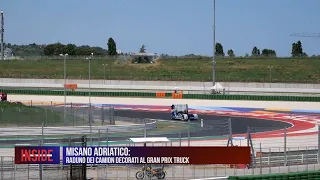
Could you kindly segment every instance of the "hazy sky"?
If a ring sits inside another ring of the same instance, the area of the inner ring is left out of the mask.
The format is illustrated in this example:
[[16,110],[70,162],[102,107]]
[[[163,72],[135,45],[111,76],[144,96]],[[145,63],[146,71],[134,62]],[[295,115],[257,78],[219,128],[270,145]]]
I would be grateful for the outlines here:
[[[32,43],[45,44],[58,42],[65,43],[73,43],[77,45],[87,45],[107,48],[107,39],[112,36],[117,44],[117,48],[125,52],[138,52],[140,45],[145,44],[148,52],[165,53],[173,55],[195,54],[212,55],[213,43],[213,0],[49,0],[0,0],[0,7],[5,13],[5,41],[15,44],[28,44]],[[232,48],[236,55],[250,54],[254,45],[261,49],[266,48],[275,49],[279,56],[290,56],[292,43],[301,39],[304,49],[309,55],[320,54],[320,38],[308,38],[290,37],[289,33],[301,32],[320,33],[320,0],[216,0],[216,41],[222,43],[225,52]]]

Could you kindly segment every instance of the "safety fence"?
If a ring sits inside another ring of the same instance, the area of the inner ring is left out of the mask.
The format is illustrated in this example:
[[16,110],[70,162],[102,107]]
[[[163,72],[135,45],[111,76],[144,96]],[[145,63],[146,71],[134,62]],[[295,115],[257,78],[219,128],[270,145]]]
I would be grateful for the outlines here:
[[74,126],[87,126],[89,125],[96,126],[115,125],[115,121],[114,108],[111,106],[107,106],[107,105],[99,107],[80,106],[72,103],[66,104],[66,107],[58,105],[52,102],[44,102],[40,104],[36,102],[29,101],[27,102],[22,102],[16,103],[4,102],[0,103],[0,128],[7,127],[41,127]]
[[[165,165],[164,169],[166,172],[166,179],[174,179],[178,180],[207,178],[218,177],[224,177],[229,176],[229,179],[277,179],[281,177],[281,179],[288,179],[285,177],[299,177],[303,180],[307,172],[310,171],[309,177],[316,177],[313,171],[316,171],[320,169],[320,164],[308,162],[311,164],[302,164],[283,166],[272,166],[260,168],[248,168],[246,167],[238,168],[234,166],[220,164],[212,165]],[[24,165],[14,164],[14,156],[2,156],[0,159],[0,180],[10,179],[14,180],[23,179],[29,180],[34,179],[68,179],[70,172],[70,166],[65,165],[62,163],[55,165]],[[93,165],[86,165],[86,173],[87,179],[108,179],[112,180],[121,179],[123,180],[128,179],[136,179],[135,174],[142,169],[142,165],[118,165],[97,164]],[[152,168],[158,168],[162,165],[153,164]],[[170,146],[170,143],[166,145],[164,144],[156,146]],[[182,145],[186,147],[186,144]]]
[[[226,100],[244,100],[267,101],[301,101],[316,102],[320,102],[320,96],[278,96],[256,95],[243,95],[231,94],[227,95],[223,94],[183,94],[169,93],[171,92],[166,93],[160,92],[162,93],[142,92],[118,92],[92,91],[90,94],[91,96],[108,97],[135,97],[156,98],[154,97],[163,98],[172,98],[195,99],[203,99]],[[9,94],[17,94],[40,95],[55,95],[64,96],[64,90],[56,90],[22,89],[0,89],[1,92],[5,92]],[[89,96],[89,95],[89,91],[67,91],[65,95],[72,96]]]
[[[283,137],[273,138],[268,141],[264,139],[252,137],[248,138],[245,134],[243,139],[238,137],[233,138],[233,145],[242,146],[248,145],[252,148],[253,160],[253,165],[166,165],[165,169],[167,173],[166,179],[192,179],[232,176],[237,176],[260,175],[273,179],[276,175],[267,176],[267,174],[297,172],[320,170],[319,152],[317,136],[300,139],[296,137],[287,136],[284,129]],[[112,133],[107,131],[100,131],[92,137],[87,136],[87,144],[97,146],[129,146],[131,145],[126,139],[130,137],[168,137],[171,142],[161,143],[147,143],[147,146],[223,146],[228,146],[228,127],[230,127],[228,123],[218,122],[219,128],[207,130],[212,131],[217,131],[217,129],[223,129],[218,133],[225,136],[213,137],[207,137],[205,142],[196,140],[202,140],[203,138],[195,137],[198,131],[176,132],[171,132],[172,134],[165,134],[148,130],[137,133],[131,133],[126,135],[125,133]],[[0,175],[0,180],[7,179],[38,179],[40,172],[38,165],[14,165],[12,148],[1,148],[0,151],[1,156],[5,156],[0,163]],[[88,178],[101,179],[135,179],[135,173],[142,169],[141,165],[87,165],[86,170]],[[63,137],[47,137],[45,130],[43,136],[39,136],[32,138],[22,139],[18,139],[19,145],[41,145],[50,146],[54,145],[63,146],[68,146],[71,141],[73,145],[78,145],[82,143],[77,136],[64,135]],[[69,173],[67,166],[61,165],[43,165],[41,175],[44,179],[67,179],[65,174]],[[12,139],[4,139],[0,141],[1,147],[7,142],[14,141],[13,137]],[[135,146],[142,146],[143,144],[136,143]],[[199,127],[202,132],[207,129]],[[192,123],[192,127],[197,125]],[[245,177],[251,179],[253,177]]]
[[301,180],[308,179],[316,180],[320,179],[320,171],[308,171],[306,172],[298,172],[300,173],[295,172],[278,174],[259,175],[253,176],[229,176],[228,179],[231,180],[259,180],[263,179],[265,180],[282,179],[291,180],[289,179]]
[[[319,137],[315,134],[307,138],[290,136],[285,127],[275,133],[282,136],[276,138],[264,139],[254,136],[257,132],[271,131],[270,127],[249,127],[247,134],[243,134],[243,138],[232,138],[233,145],[243,146],[248,145],[252,147],[253,161],[252,165],[185,165],[171,165],[165,167],[167,174],[166,179],[189,179],[231,176],[235,176],[264,175],[262,179],[268,178],[273,179],[276,175],[267,176],[263,174],[298,172],[303,171],[320,170],[320,164]],[[111,146],[128,145],[127,139],[131,137],[167,137],[172,141],[168,143],[149,143],[148,146],[224,146],[229,145],[228,140],[228,136],[232,135],[232,130],[236,128],[237,124],[231,125],[231,119],[226,118],[216,119],[212,122],[208,119],[205,120],[203,126],[198,122],[157,121],[156,129],[148,129],[146,123],[151,123],[155,120],[146,121],[148,119],[122,117],[118,120],[116,111],[108,115],[115,117],[115,123],[119,122],[127,128],[126,132],[117,130],[110,126],[102,129],[92,126],[90,131],[89,120],[85,125],[84,130],[81,134],[88,134],[88,145],[103,146]],[[38,131],[36,135],[28,134],[24,131],[16,134],[9,132],[13,137],[0,138],[0,156],[2,156],[0,164],[0,180],[9,179],[67,179],[71,168],[63,165],[48,165],[40,167],[36,165],[15,165],[13,162],[13,145],[47,145],[68,146],[72,141],[72,145],[78,145],[83,142],[76,139],[80,132],[77,127],[64,131],[69,134],[64,134],[60,132],[61,127],[47,128],[39,126]],[[135,166],[131,165],[122,166],[116,165],[96,165],[94,166],[87,166],[86,170],[88,178],[103,179],[135,179],[135,173],[142,168],[138,165]],[[29,103],[31,109],[38,108],[53,108],[55,112],[64,112],[64,107],[56,104],[41,104],[37,106],[35,101]],[[87,111],[88,107],[83,105],[70,103],[66,106],[68,112],[78,112],[77,109],[83,109]],[[139,124],[139,129],[135,131],[129,126],[132,124]],[[205,131],[211,132],[212,137],[201,137]],[[45,113],[41,113],[40,119],[45,119]],[[0,131],[2,133],[8,132],[8,129]],[[98,113],[96,117],[101,118],[101,113]],[[9,114],[18,114],[19,110],[14,112]],[[28,118],[25,123],[32,120],[32,118]],[[81,114],[74,113],[76,118]],[[25,117],[21,114],[17,119]],[[99,108],[95,107],[97,111],[102,112]],[[88,112],[84,117],[89,117]],[[304,179],[304,175],[298,177]],[[20,124],[21,130],[24,125]],[[207,140],[205,142],[196,140]],[[240,119],[235,119],[234,123]]]
[[[300,147],[299,151],[295,150],[298,148],[286,148],[287,155],[284,154],[283,149],[279,148],[272,148],[262,150],[268,153],[261,158],[259,157],[255,157],[256,167],[221,165],[165,165],[166,175],[166,179],[191,179],[232,176],[239,176],[239,179],[251,179],[262,176],[245,177],[251,175],[263,175],[263,177],[270,177],[272,180],[275,176],[280,177],[279,175],[269,175],[271,174],[297,172],[320,170],[320,164],[316,162],[318,160],[316,147]],[[40,179],[39,175],[44,179],[67,179],[70,169],[69,167],[62,164],[56,165],[43,165],[40,170],[39,165],[18,165],[14,164],[14,159],[13,155],[0,157],[0,180],[9,179],[15,180],[16,179]],[[86,167],[87,177],[97,179],[135,179],[135,175],[137,171],[141,170],[142,165],[99,165],[87,165]],[[196,142],[189,142],[185,139],[170,138],[171,142],[163,143],[147,143],[147,146],[193,146],[197,145]],[[74,146],[82,143],[76,136],[72,138],[64,138],[64,146],[69,145],[72,141]],[[118,146],[121,144],[117,144],[103,140],[99,143],[94,145],[103,146]],[[9,151],[13,151],[13,149],[1,149],[1,153],[2,155]],[[44,145],[52,145],[55,143],[49,143],[46,139],[42,141]],[[220,142],[220,146],[226,145],[226,140]],[[284,165],[284,159],[288,159],[288,164]],[[40,141],[33,145],[41,145]],[[142,144],[135,144],[135,146],[142,146]],[[123,141],[122,145],[128,146]],[[159,165],[153,165],[153,167],[159,167]],[[259,149],[254,148],[258,153]],[[89,138],[88,139],[88,145],[90,145]],[[276,153],[275,149],[279,149]],[[293,175],[297,176],[300,174],[295,174]],[[216,146],[218,144],[213,142]]]

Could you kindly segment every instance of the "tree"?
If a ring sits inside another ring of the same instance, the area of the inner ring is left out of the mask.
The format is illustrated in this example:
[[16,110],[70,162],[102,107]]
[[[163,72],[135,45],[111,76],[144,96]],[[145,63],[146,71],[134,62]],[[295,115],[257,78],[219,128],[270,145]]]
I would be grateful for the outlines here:
[[255,57],[260,56],[260,49],[259,49],[255,46],[252,51],[252,56]]
[[146,53],[145,45],[142,45],[139,51],[139,53]]
[[304,54],[301,41],[297,41],[297,42],[292,44],[292,51],[291,53],[292,57],[300,57],[304,56]]
[[276,57],[277,56],[275,50],[269,49],[264,49],[263,48],[262,53],[261,55],[267,57]]
[[77,46],[74,44],[67,44],[65,47],[66,53],[71,56],[72,56],[76,55]]
[[55,55],[54,54],[55,48],[55,44],[50,44],[46,46],[45,46],[44,50],[44,54],[47,56]]
[[95,55],[106,55],[107,53],[108,52],[100,47],[91,47],[86,45],[82,46],[78,46],[78,47],[74,44],[69,44],[65,45],[60,43],[56,43],[54,44],[50,44],[44,47],[43,49],[44,55],[49,56],[57,56],[60,54],[68,54],[71,56],[88,56],[92,53]]
[[227,54],[228,54],[229,57],[235,57],[235,55],[232,49],[228,50]]
[[216,49],[215,55],[218,56],[225,56],[225,55],[222,44],[220,43],[216,43],[216,46],[215,51]]
[[113,38],[110,37],[108,40],[107,46],[108,46],[107,54],[112,56],[117,55],[117,50],[115,40],[114,42]]

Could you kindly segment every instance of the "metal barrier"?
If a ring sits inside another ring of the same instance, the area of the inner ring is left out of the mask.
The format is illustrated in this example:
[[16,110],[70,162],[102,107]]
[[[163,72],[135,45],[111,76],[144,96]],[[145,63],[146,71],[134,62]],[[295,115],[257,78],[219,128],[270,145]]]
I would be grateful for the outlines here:
[[256,157],[256,167],[260,167],[260,166],[264,167],[268,167],[287,166],[297,165],[312,164],[316,164],[318,161],[318,154],[309,154],[301,153],[303,154],[280,156],[274,156],[260,157]]
[[[260,174],[283,173],[303,171],[316,170],[320,168],[320,165],[316,164],[307,165],[287,166],[272,167],[259,169],[260,168],[250,169],[239,169],[224,167],[220,167],[216,165],[178,165],[166,166],[165,169],[167,173],[166,179],[174,180],[197,179],[224,179],[229,176],[254,175]],[[141,166],[127,166],[97,165],[95,166],[87,166],[87,174],[88,178],[101,179],[108,179],[112,180],[121,179],[134,180],[136,172],[141,169]],[[38,165],[14,165],[12,157],[8,157],[5,161],[2,156],[0,163],[0,180],[10,179],[13,180],[24,180],[39,179],[39,169]],[[68,167],[63,165],[43,165],[42,170],[42,179],[60,179],[62,180],[67,179]]]

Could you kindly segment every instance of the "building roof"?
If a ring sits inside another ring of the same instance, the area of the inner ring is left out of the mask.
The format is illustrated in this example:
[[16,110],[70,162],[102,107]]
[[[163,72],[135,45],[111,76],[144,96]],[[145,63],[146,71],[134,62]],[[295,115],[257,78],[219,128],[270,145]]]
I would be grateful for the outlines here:
[[148,137],[144,138],[129,138],[129,140],[135,143],[149,143],[164,142],[170,142],[170,140],[168,138],[164,137]]
[[130,55],[139,56],[156,56],[156,54],[154,53],[130,53]]

